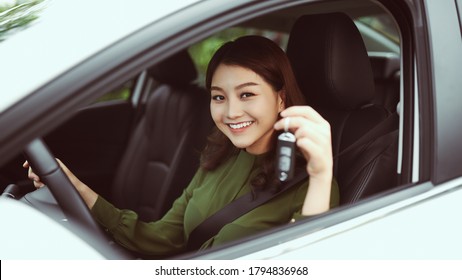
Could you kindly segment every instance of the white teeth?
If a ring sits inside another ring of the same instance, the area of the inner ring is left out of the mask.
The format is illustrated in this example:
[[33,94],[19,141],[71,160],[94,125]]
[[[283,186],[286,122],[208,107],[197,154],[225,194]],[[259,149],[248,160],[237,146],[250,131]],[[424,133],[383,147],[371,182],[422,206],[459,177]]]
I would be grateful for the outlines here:
[[248,122],[244,122],[236,124],[227,124],[233,129],[239,129],[245,127],[246,127],[252,124],[254,122],[249,121]]

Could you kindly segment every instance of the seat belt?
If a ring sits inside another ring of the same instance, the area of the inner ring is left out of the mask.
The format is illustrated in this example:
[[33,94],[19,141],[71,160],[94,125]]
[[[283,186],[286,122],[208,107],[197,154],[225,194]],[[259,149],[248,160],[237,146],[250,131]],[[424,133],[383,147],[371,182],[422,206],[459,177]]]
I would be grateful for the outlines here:
[[[297,185],[309,177],[304,168],[303,171],[296,174],[291,180],[284,183],[279,191],[275,192],[266,191],[262,192],[254,199],[251,192],[240,197],[227,205],[210,216],[200,224],[190,233],[187,246],[190,251],[199,249],[201,245],[220,231],[222,227],[270,200],[275,197]],[[399,118],[396,113],[389,116],[379,124],[352,144],[333,157],[337,158],[383,135],[396,131],[395,125]]]
[[220,231],[222,227],[238,218],[244,214],[259,206],[290,189],[294,186],[297,185],[308,178],[308,174],[304,171],[297,174],[290,180],[283,184],[280,190],[276,192],[272,192],[268,190],[258,193],[257,197],[254,199],[251,192],[240,197],[230,203],[210,216],[194,229],[189,236],[188,245],[188,250],[194,250],[199,249],[202,244]]

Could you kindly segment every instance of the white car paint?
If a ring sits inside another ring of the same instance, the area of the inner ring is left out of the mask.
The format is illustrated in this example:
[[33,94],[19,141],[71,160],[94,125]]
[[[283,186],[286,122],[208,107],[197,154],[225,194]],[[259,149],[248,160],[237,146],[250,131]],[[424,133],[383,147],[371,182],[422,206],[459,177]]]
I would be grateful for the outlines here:
[[328,260],[351,259],[391,259],[405,259],[420,260],[429,259],[460,260],[462,256],[462,242],[454,243],[454,240],[459,240],[462,235],[462,224],[455,221],[448,221],[446,218],[462,212],[462,205],[458,202],[462,201],[462,178],[457,178],[427,192],[336,225],[273,247],[245,256],[241,259],[324,259]]
[[[48,0],[41,4],[44,8],[39,17],[30,27],[14,35],[0,44],[0,78],[2,82],[2,90],[0,94],[0,113],[25,96],[62,73],[101,50],[109,46],[118,40],[149,24],[198,1],[199,0],[172,0],[162,1],[138,0],[134,1],[122,0],[101,0],[97,1],[85,0],[80,1],[62,0],[57,1]],[[104,12],[104,18],[100,14]]]
[[[0,253],[0,259],[19,260],[44,259],[89,259],[94,260],[106,258],[78,236],[44,214],[29,206],[19,201],[8,198],[0,197],[0,219],[4,225],[9,225],[2,228],[1,234],[2,242]],[[22,220],[17,218],[22,216]]]

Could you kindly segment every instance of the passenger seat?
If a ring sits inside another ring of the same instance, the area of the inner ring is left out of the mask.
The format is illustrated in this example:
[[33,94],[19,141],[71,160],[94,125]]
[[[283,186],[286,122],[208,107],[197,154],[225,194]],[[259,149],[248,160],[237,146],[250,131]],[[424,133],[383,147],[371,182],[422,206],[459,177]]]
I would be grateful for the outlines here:
[[179,196],[191,180],[199,165],[199,157],[211,125],[209,110],[209,100],[205,89],[199,87],[194,84],[197,74],[195,67],[189,55],[186,50],[167,59],[148,71],[158,84],[148,97],[144,113],[137,124],[123,156],[114,180],[112,201],[117,207],[131,209],[138,213],[141,220],[152,221],[161,218],[171,206],[173,201]]
[[[333,152],[336,156],[387,118],[390,113],[383,107],[372,103],[374,96],[374,81],[371,66],[367,52],[359,32],[354,23],[345,13],[332,13],[331,14],[305,15],[299,18],[294,25],[290,34],[287,51],[300,87],[306,98],[308,104],[316,110],[330,123],[332,131]],[[339,182],[341,204],[352,203],[383,190],[396,186],[396,175],[398,122],[393,124],[394,134],[385,139],[381,137],[358,148],[353,151],[334,159],[334,175]]]
[[373,103],[381,105],[390,112],[396,112],[400,97],[400,59],[399,55],[390,53],[370,53],[369,55],[374,76],[375,86],[375,95]]

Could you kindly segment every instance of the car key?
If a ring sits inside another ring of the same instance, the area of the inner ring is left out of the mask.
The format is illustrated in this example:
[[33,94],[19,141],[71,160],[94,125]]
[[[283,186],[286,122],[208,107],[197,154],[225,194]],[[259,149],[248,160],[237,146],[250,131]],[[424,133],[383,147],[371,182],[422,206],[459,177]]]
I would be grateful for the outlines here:
[[294,176],[295,162],[295,145],[296,139],[294,135],[288,129],[289,118],[286,118],[285,131],[278,136],[277,151],[277,176],[281,182],[289,180]]

